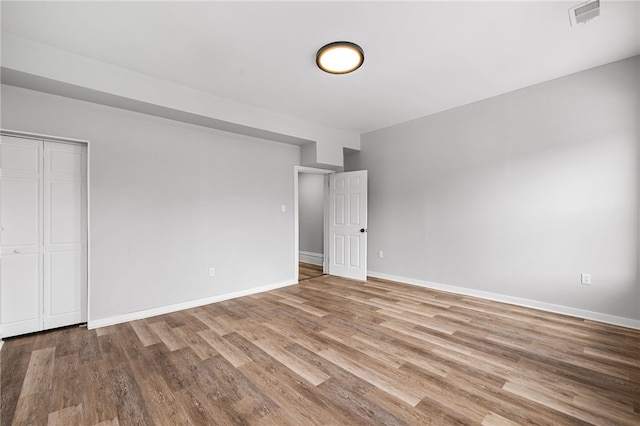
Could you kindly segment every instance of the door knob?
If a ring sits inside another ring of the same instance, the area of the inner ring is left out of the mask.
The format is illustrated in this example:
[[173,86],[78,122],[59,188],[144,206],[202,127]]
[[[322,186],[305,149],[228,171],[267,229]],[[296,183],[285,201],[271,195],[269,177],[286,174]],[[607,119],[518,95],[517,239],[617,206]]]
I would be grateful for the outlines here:
[[360,229],[361,234],[362,233],[366,232],[366,229],[362,228],[363,229]]

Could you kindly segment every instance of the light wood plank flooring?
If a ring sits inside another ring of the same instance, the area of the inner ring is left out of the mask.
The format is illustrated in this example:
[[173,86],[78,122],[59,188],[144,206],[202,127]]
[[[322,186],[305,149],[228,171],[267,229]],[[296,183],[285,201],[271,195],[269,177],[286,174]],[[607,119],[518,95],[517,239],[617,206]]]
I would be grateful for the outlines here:
[[304,262],[299,262],[299,275],[298,280],[301,281],[306,280],[312,278],[319,277],[323,275],[323,266]]
[[367,424],[563,425],[567,424],[640,425],[640,331],[374,279],[364,283],[327,276],[304,281],[296,286],[124,324],[93,330],[75,327],[6,340],[1,353],[1,425],[117,425],[140,424],[173,425],[255,424],[278,425],[330,424],[334,425]]

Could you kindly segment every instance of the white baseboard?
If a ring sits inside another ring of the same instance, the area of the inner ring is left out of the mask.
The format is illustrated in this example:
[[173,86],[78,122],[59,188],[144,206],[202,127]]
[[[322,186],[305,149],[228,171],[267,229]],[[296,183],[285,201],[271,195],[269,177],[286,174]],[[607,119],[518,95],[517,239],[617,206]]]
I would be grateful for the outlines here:
[[291,280],[273,284],[267,285],[215,296],[159,307],[95,320],[89,320],[87,323],[87,328],[92,329],[156,316],[222,301],[264,292],[292,285],[297,284],[297,280]]
[[484,299],[506,303],[576,317],[636,329],[640,329],[640,320],[622,317],[569,307],[499,294],[443,284],[370,271],[367,276],[404,283],[427,288],[476,297]]
[[299,261],[316,265],[318,265],[322,266],[324,262],[324,254],[304,251],[299,251]]

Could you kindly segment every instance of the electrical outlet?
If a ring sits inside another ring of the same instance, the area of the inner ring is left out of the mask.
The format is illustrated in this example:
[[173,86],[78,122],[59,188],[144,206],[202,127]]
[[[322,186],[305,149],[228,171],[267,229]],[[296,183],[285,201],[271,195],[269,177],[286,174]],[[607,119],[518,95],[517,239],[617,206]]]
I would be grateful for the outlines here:
[[209,270],[209,276],[215,276],[215,271],[214,267],[210,267]]
[[586,285],[590,285],[591,283],[591,274],[587,273],[582,273],[581,276],[581,284]]
[[380,250],[378,252],[378,257],[382,259],[384,256],[383,252],[384,251]]

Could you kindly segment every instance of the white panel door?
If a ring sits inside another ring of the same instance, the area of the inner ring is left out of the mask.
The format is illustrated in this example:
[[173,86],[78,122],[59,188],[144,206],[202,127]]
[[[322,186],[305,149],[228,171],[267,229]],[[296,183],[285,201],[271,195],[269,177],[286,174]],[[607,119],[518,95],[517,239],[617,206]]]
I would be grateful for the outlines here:
[[0,245],[1,249],[0,264],[0,321],[3,337],[27,333],[42,329],[42,310],[43,306],[42,289],[42,239],[43,231],[42,216],[43,184],[42,161],[42,141],[2,136],[0,142]]
[[44,329],[86,322],[87,257],[86,194],[86,150],[84,146],[44,141],[44,160]]
[[329,274],[365,281],[367,274],[367,170],[351,172],[337,173],[330,175],[330,186],[329,195],[330,199],[329,230]]

